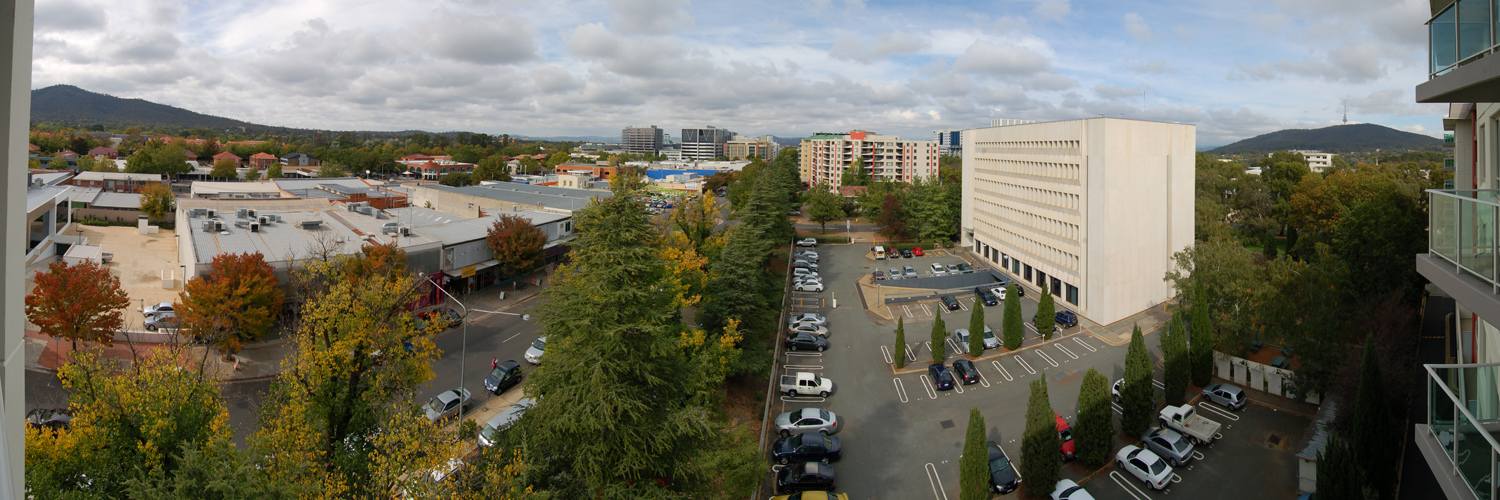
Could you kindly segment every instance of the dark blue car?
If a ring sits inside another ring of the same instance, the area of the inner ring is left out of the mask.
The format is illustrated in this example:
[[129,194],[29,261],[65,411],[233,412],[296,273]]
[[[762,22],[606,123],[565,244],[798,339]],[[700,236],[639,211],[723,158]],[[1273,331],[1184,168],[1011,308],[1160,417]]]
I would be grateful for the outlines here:
[[807,432],[779,439],[772,445],[772,457],[774,461],[783,464],[794,462],[821,462],[826,463],[839,460],[841,453],[841,445],[838,437],[827,436],[817,432]]
[[937,390],[950,390],[954,388],[954,378],[947,366],[941,363],[935,363],[928,366],[928,374]]

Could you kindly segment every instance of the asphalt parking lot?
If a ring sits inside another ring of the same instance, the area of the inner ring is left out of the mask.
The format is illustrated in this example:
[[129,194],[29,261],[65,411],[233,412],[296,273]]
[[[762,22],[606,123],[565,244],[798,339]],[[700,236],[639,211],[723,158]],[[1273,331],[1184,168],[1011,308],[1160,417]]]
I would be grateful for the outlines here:
[[[895,324],[862,308],[855,281],[876,269],[911,265],[921,270],[933,263],[962,263],[961,257],[947,254],[879,261],[866,259],[867,245],[819,246],[820,273],[827,288],[822,293],[792,292],[791,313],[814,312],[828,317],[830,348],[824,352],[781,353],[779,374],[809,371],[834,381],[836,391],[825,399],[776,396],[771,415],[807,407],[824,408],[839,415],[843,457],[834,463],[839,491],[855,499],[958,499],[958,467],[970,408],[978,408],[986,418],[988,438],[1000,444],[1013,460],[1018,460],[1030,380],[1045,378],[1053,410],[1069,420],[1075,419],[1081,375],[1092,367],[1114,380],[1122,377],[1126,347],[1110,345],[1076,327],[1059,333],[1043,344],[1028,327],[1026,348],[1004,355],[991,350],[977,363],[982,381],[942,392],[934,390],[924,370],[932,356],[929,341],[933,318],[942,317],[948,329],[967,328],[974,297],[972,293],[956,294],[962,309],[950,312],[933,301],[908,302],[890,311],[904,318],[909,364],[901,373],[892,373],[889,363],[894,354]],[[1307,423],[1306,419],[1254,406],[1236,414],[1242,421],[1229,421],[1206,409],[1201,412],[1226,424],[1225,439],[1204,451],[1205,460],[1191,465],[1179,475],[1184,479],[1166,490],[1217,498],[1224,491],[1267,491],[1267,498],[1291,498],[1296,485],[1293,451],[1272,451],[1263,445],[1272,433],[1281,439],[1279,446],[1289,450]],[[1102,473],[1085,486],[1099,499],[1157,497],[1165,492],[1127,490]],[[986,306],[986,323],[999,334],[1004,306]],[[1022,300],[1023,318],[1030,319],[1036,308],[1034,289]],[[949,340],[949,363],[961,349]],[[1277,471],[1275,479],[1245,470]],[[1152,333],[1146,343],[1155,352],[1157,340]],[[1071,466],[1063,476],[1081,479]],[[1126,484],[1141,486],[1140,482],[1126,475]],[[1291,436],[1272,429],[1297,429]]]

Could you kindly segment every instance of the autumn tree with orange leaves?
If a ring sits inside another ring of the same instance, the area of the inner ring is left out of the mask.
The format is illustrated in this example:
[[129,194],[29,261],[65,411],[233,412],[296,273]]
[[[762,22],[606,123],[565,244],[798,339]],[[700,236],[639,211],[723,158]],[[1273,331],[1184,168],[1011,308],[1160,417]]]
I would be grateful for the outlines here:
[[283,293],[278,287],[279,281],[262,255],[258,252],[251,254],[220,254],[213,259],[211,274],[193,278],[186,283],[175,307],[184,326],[195,338],[209,342],[226,354],[238,352],[246,342],[258,340],[275,325],[283,300]]
[[129,298],[121,287],[120,280],[99,263],[87,260],[74,266],[61,261],[50,263],[48,273],[37,272],[34,279],[36,287],[25,299],[25,312],[30,322],[38,326],[42,333],[49,336],[70,339],[76,351],[78,341],[112,343],[114,333],[123,327],[122,309],[129,306]]
[[527,218],[508,214],[499,217],[488,231],[487,238],[488,245],[494,253],[499,271],[507,276],[514,276],[531,271],[541,265],[545,256],[543,248],[547,240],[547,235]]

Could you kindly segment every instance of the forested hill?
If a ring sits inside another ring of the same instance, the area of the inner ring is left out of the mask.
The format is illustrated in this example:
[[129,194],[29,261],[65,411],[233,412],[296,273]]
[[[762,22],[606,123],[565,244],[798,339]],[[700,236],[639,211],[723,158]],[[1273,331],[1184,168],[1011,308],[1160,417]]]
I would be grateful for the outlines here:
[[1246,139],[1210,150],[1209,153],[1220,154],[1264,153],[1292,150],[1316,150],[1325,152],[1346,154],[1350,153],[1373,152],[1377,149],[1387,152],[1414,150],[1440,150],[1443,142],[1434,137],[1402,131],[1375,124],[1348,124],[1315,129],[1292,129],[1278,131]]
[[56,85],[32,91],[31,118],[32,123],[46,123],[84,127],[101,124],[106,127],[177,128],[206,128],[214,130],[239,129],[269,129],[276,128],[222,117],[208,115],[140,99],[126,99],[92,92],[70,85]]

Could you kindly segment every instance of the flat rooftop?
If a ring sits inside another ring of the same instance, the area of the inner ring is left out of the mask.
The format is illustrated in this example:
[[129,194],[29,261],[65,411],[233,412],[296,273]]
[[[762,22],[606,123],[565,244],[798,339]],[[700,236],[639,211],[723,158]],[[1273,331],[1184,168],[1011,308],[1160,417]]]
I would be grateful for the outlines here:
[[[223,253],[262,253],[268,262],[275,262],[308,258],[314,255],[314,250],[330,242],[343,245],[341,253],[352,253],[368,242],[388,243],[394,241],[402,248],[438,244],[439,240],[414,231],[408,237],[382,233],[382,227],[388,223],[400,223],[393,217],[382,218],[348,210],[341,204],[332,204],[325,200],[309,199],[296,200],[292,203],[243,203],[256,200],[185,200],[179,200],[179,210],[188,210],[190,215],[193,208],[216,208],[217,216],[212,218],[202,215],[188,217],[188,227],[179,228],[179,232],[191,241],[200,264],[210,263],[214,256]],[[249,229],[253,219],[237,217],[238,208],[255,208],[257,216],[279,216],[281,220],[258,226],[256,232]],[[223,222],[223,231],[204,231],[203,224],[208,221]],[[303,222],[318,222],[317,226],[304,229]],[[221,202],[213,204],[199,203],[205,201]]]
[[393,219],[400,221],[404,225],[410,225],[423,235],[440,240],[447,245],[451,245],[485,238],[490,227],[503,215],[512,215],[526,218],[537,227],[569,219],[570,215],[546,212],[526,211],[495,211],[482,218],[470,218],[418,207],[399,208],[387,211],[393,215]]
[[571,211],[584,208],[590,199],[598,197],[607,199],[613,196],[613,192],[521,184],[517,183],[498,183],[490,185],[458,187],[452,187],[440,185],[422,185],[423,188],[492,199],[499,201],[545,207],[545,208]]

